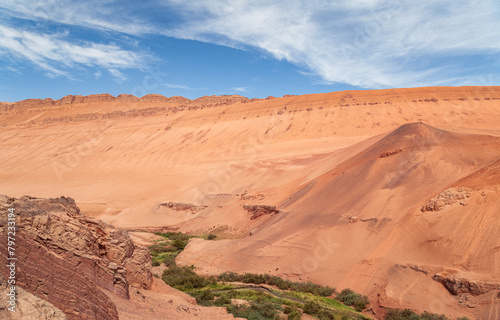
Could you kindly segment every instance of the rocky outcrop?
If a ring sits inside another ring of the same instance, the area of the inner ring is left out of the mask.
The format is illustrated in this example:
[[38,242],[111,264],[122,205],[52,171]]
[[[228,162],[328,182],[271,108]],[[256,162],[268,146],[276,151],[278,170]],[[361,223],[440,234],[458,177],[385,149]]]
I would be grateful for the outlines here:
[[265,196],[263,193],[255,194],[249,194],[248,191],[245,191],[245,192],[241,194],[240,199],[243,200],[262,200],[266,197]]
[[202,97],[192,100],[179,96],[168,97],[158,94],[149,94],[139,98],[129,94],[121,94],[116,97],[106,93],[107,94],[97,94],[85,96],[77,95],[69,95],[60,99],[54,100],[50,98],[42,99],[28,99],[12,103],[0,103],[0,110],[8,111],[14,109],[23,109],[58,106],[86,103],[115,102],[144,102],[167,103],[182,104],[186,105],[190,104],[200,106],[207,106],[228,105],[240,102],[241,103],[258,100],[260,99],[249,99],[245,97],[237,95],[207,96]]
[[500,289],[500,281],[490,280],[483,279],[478,276],[467,274],[442,272],[435,274],[432,278],[436,281],[442,283],[445,287],[451,294],[456,295],[467,293],[475,296],[484,294],[490,291]]
[[[53,304],[67,315],[69,319],[118,319],[117,309],[105,292],[113,293],[124,299],[129,299],[129,286],[133,286],[148,289],[152,284],[151,258],[146,248],[135,246],[127,232],[100,221],[81,214],[73,199],[64,197],[53,199],[42,199],[25,196],[17,199],[0,196],[0,241],[5,244],[7,219],[6,211],[10,208],[14,208],[16,214],[17,230],[16,234],[17,280],[18,286]],[[0,259],[5,260],[7,252],[2,248],[0,252]],[[0,273],[6,276],[7,269],[0,267]]]
[[[452,205],[458,201],[463,200],[470,197],[471,193],[471,190],[466,188],[460,187],[455,188],[451,188],[444,191],[437,196],[429,200],[421,209],[422,212],[431,211],[438,211],[442,209],[447,205]],[[466,205],[465,201],[460,203],[463,205]]]
[[135,95],[127,94],[119,94],[115,99],[115,101],[126,102],[135,102],[140,100],[140,98],[133,96]]
[[395,264],[394,266],[399,268],[403,268],[404,269],[409,268],[417,272],[420,272],[425,274],[426,276],[429,272],[430,271],[426,268],[421,266],[410,264]]
[[175,211],[190,211],[194,213],[198,212],[208,207],[205,205],[198,205],[186,203],[179,203],[170,202],[166,203],[161,203],[157,205],[157,209],[163,207],[171,209]]
[[[144,95],[141,99],[140,97],[140,101],[149,102],[160,102],[165,103],[170,102],[170,98],[164,96],[159,94],[147,94],[149,95]],[[188,102],[191,100],[184,98],[184,100]]]
[[388,152],[383,153],[378,157],[381,158],[385,158],[399,153],[402,152],[402,149],[397,149],[399,150],[396,150]]
[[225,95],[217,96],[213,95],[211,96],[206,96],[198,98],[192,101],[191,103],[195,105],[228,105],[240,102],[244,103],[245,102],[249,100],[248,98],[238,95]]
[[3,299],[0,299],[0,319],[7,320],[68,320],[67,316],[59,309],[52,304],[44,300],[39,298],[19,287],[17,287],[16,303],[15,312],[8,310],[11,306],[4,298],[10,293],[5,279],[0,274],[0,295]]
[[243,205],[244,209],[252,214],[250,218],[252,220],[259,218],[260,216],[272,214],[277,214],[281,212],[275,208],[277,207],[273,206],[263,205]]

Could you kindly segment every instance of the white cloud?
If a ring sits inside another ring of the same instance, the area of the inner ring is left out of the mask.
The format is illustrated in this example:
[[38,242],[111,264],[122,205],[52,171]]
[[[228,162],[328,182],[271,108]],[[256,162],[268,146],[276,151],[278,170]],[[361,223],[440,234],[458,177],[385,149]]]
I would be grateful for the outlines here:
[[163,2],[166,6],[174,6],[187,18],[178,28],[166,31],[166,35],[239,47],[247,45],[259,48],[278,59],[285,59],[321,76],[326,82],[340,82],[363,87],[394,87],[428,85],[443,81],[453,69],[461,66],[445,61],[432,66],[432,59],[485,53],[498,54],[500,50],[500,5],[492,0],[467,1],[463,0],[423,1],[396,0],[390,1],[366,0],[349,1],[251,0],[227,1],[193,0],[188,3],[180,0],[167,0]]
[[64,76],[71,77],[67,70],[71,68],[94,67],[106,69],[116,77],[124,81],[124,77],[118,69],[137,68],[143,67],[149,57],[145,54],[124,50],[113,44],[103,44],[86,41],[84,42],[71,42],[67,33],[52,34],[42,33],[20,30],[6,26],[0,25],[0,48],[3,52],[3,55],[7,55],[12,59],[16,59],[27,60],[36,66],[46,71],[48,77]]
[[50,21],[69,25],[86,27],[98,30],[121,32],[127,34],[138,35],[148,33],[152,31],[152,29],[147,21],[147,17],[143,19],[134,15],[137,4],[128,5],[124,2],[109,0],[88,0],[84,1],[64,0],[2,0],[0,3],[0,8],[11,16],[19,18],[40,21]]
[[176,89],[180,89],[191,90],[193,89],[183,84],[164,84],[166,87]]
[[113,77],[114,77],[116,81],[120,83],[126,80],[127,79],[125,75],[120,71],[114,68],[112,68],[108,70]]
[[250,88],[251,87],[244,86],[246,87],[235,87],[231,89],[234,91],[239,91],[237,92],[247,93]]

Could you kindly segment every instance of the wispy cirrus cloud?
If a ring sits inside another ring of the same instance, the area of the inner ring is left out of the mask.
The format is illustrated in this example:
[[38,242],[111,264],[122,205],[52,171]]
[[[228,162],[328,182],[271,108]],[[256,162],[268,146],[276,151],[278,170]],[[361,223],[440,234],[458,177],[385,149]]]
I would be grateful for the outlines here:
[[[164,0],[165,7],[175,7],[186,19],[176,28],[164,32],[171,36],[222,44],[238,48],[248,46],[259,48],[277,59],[284,59],[303,67],[307,71],[320,76],[325,82],[339,82],[364,87],[394,87],[428,85],[439,83],[456,84],[445,81],[447,77],[460,78],[460,71],[467,63],[466,58],[476,55],[487,55],[498,60],[500,49],[500,4],[494,0],[464,1],[443,0],[438,2],[427,0],[417,2],[405,0],[381,1],[377,0],[339,1],[301,1],[277,0],[273,1],[255,0],[227,1],[193,0],[188,3],[180,0]],[[458,56],[463,61],[456,61]]]
[[138,3],[129,1],[99,0],[76,1],[74,0],[2,0],[0,3],[0,9],[9,16],[17,18],[35,21],[48,21],[67,25],[87,28],[104,31],[119,32],[126,34],[137,35],[151,33],[153,29],[147,18],[134,14]]
[[235,87],[231,89],[234,91],[235,91],[243,93],[248,93],[248,92],[250,88],[251,87],[246,86],[242,86],[240,87]]
[[62,76],[71,77],[69,70],[76,68],[96,67],[108,70],[117,79],[124,80],[124,75],[119,71],[120,69],[139,68],[145,65],[150,56],[147,54],[125,50],[114,44],[105,44],[88,41],[76,41],[71,39],[68,33],[46,33],[29,31],[16,29],[5,25],[0,25],[0,46],[1,54],[8,57],[13,60],[26,60],[41,69],[45,71],[47,75],[51,77]]
[[178,89],[190,90],[194,89],[187,86],[188,85],[180,84],[167,84],[169,83],[163,85],[169,88],[176,89]]

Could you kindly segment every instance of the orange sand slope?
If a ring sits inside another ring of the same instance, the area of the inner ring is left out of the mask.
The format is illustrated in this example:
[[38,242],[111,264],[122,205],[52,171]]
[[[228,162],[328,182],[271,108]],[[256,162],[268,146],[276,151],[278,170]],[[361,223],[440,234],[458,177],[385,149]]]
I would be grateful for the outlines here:
[[217,241],[192,241],[179,259],[179,263],[196,264],[205,274],[228,270],[272,273],[304,280],[311,280],[341,288],[349,287],[369,295],[374,307],[407,307],[455,316],[466,315],[474,319],[497,319],[500,315],[499,287],[500,261],[499,219],[500,209],[500,87],[444,87],[345,92],[253,100],[237,96],[201,98],[193,101],[183,98],[112,96],[67,97],[60,100],[33,100],[1,105],[2,146],[0,176],[1,193],[17,196],[28,194],[41,197],[70,196],[77,200],[84,213],[129,229],[166,228],[201,233],[214,232],[228,239]]

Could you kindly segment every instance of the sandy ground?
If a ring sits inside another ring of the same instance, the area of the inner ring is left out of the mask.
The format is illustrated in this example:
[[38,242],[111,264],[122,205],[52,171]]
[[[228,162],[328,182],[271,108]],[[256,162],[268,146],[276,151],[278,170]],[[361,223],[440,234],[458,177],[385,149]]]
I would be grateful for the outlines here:
[[[431,278],[435,272],[449,269],[497,279],[500,272],[499,214],[500,210],[498,164],[500,157],[500,87],[442,87],[315,94],[210,106],[193,102],[92,102],[52,106],[32,104],[3,104],[0,116],[2,151],[0,155],[0,189],[2,193],[18,197],[26,194],[43,197],[69,196],[75,199],[84,213],[121,227],[135,230],[152,228],[218,234],[217,241],[192,240],[179,259],[179,263],[194,264],[206,275],[229,270],[237,272],[267,272],[298,280],[311,280],[341,288],[349,287],[368,295],[380,314],[384,307],[408,307],[420,312],[425,310],[453,316],[465,315],[473,319],[495,319],[500,313],[499,298],[474,298],[474,308],[469,307]],[[430,199],[451,187],[467,187],[473,191],[465,205],[455,204],[435,212],[421,212],[420,208]],[[255,219],[242,205],[274,205],[281,213],[264,215]],[[104,114],[165,107],[155,114],[109,117]],[[161,206],[169,202],[207,206],[196,210]],[[136,242],[146,245],[155,240],[144,234],[132,233]],[[429,270],[427,274],[395,265],[416,265]]]
[[231,319],[238,319],[227,313],[226,309],[221,307],[205,307],[197,305],[195,299],[182,292],[172,288],[159,279],[155,278],[151,290],[143,290],[132,288],[130,290],[130,300],[125,300],[110,294],[108,294],[117,307],[120,320],[141,320],[145,319],[160,320],[199,319],[218,319],[222,320]]

